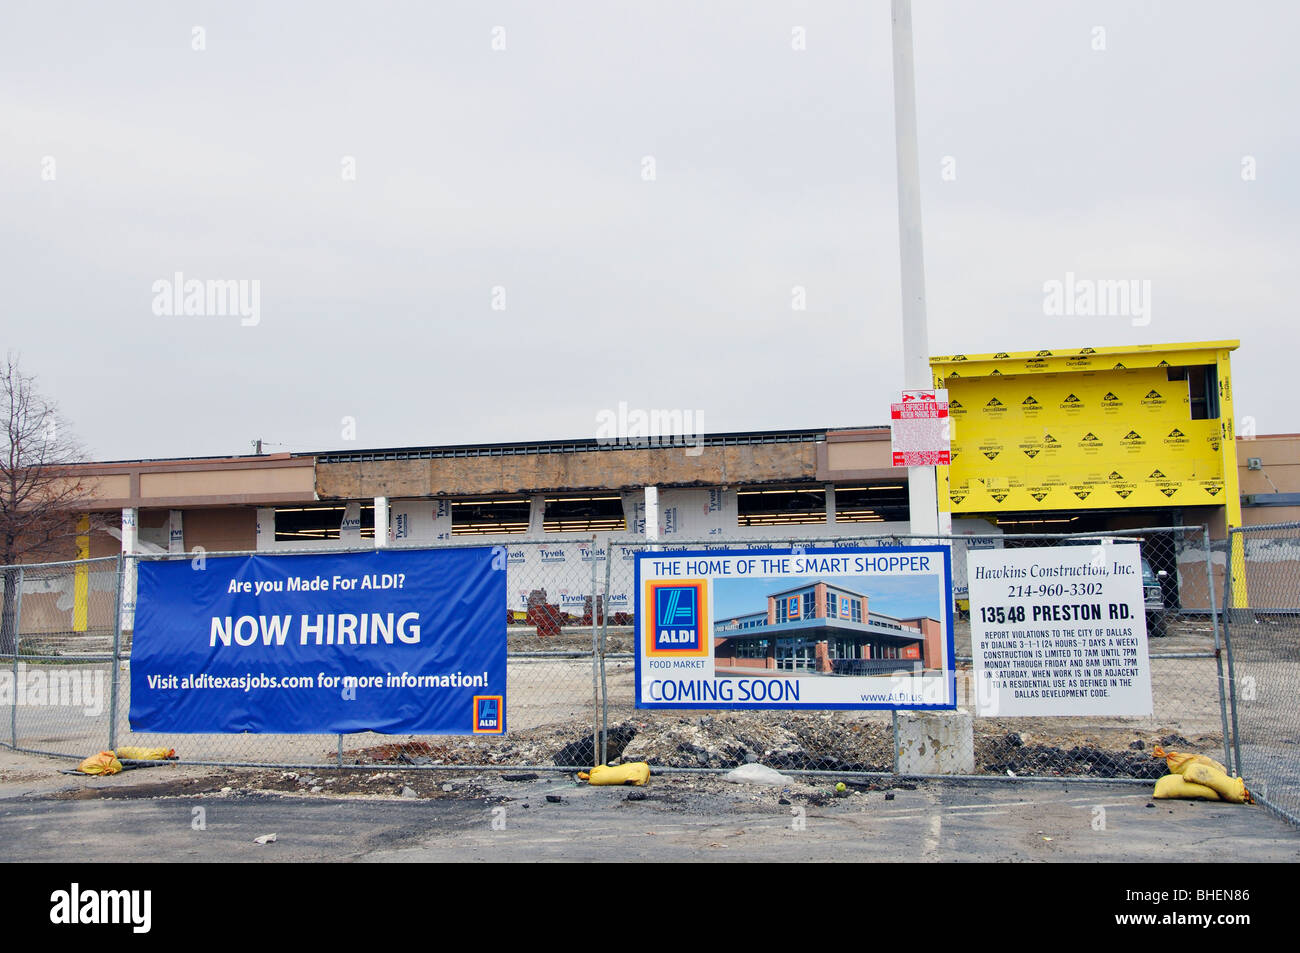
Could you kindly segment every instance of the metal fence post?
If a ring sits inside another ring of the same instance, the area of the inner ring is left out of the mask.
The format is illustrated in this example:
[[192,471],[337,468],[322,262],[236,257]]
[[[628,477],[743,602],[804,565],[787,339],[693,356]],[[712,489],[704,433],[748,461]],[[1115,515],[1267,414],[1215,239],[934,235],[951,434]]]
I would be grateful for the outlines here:
[[[1232,570],[1233,534],[1239,533],[1239,529],[1229,528],[1227,542],[1227,560],[1225,564],[1225,591],[1222,618],[1225,651],[1227,656],[1228,674],[1228,696],[1231,714],[1231,725],[1233,756],[1232,763],[1226,766],[1240,774],[1242,767],[1242,762],[1240,750],[1235,671],[1230,632],[1230,619],[1233,614],[1232,604],[1234,587],[1233,580],[1234,574]],[[1244,580],[1245,568],[1244,552],[1246,541],[1243,537],[1242,541],[1243,553],[1242,573]]]
[[609,595],[611,584],[611,542],[607,535],[605,541],[605,574],[603,590],[601,596],[601,628],[599,653],[600,659],[600,691],[601,711],[600,764],[607,764],[608,718],[608,695],[606,675],[605,657],[607,650],[607,632],[609,616]]
[[13,696],[11,700],[11,739],[13,749],[17,749],[16,715],[18,702],[18,669],[19,647],[21,636],[21,612],[23,568],[18,566],[13,624],[14,628],[13,637],[13,656],[12,663],[13,685]]
[[1226,689],[1219,626],[1220,621],[1217,609],[1212,569],[1212,548],[1207,525],[1202,525],[1202,541],[1204,549],[1208,598],[1214,636],[1214,652],[1218,675],[1219,696],[1225,763],[1230,772],[1234,769],[1231,754]]
[[597,537],[594,533],[591,537],[592,568],[590,586],[592,614],[591,619],[592,650],[593,750],[593,763],[599,755],[601,746],[600,723],[599,676],[599,628],[597,624],[597,563],[596,559]]
[[123,582],[125,573],[125,560],[130,557],[123,553],[119,553],[117,561],[117,581],[115,606],[112,663],[110,679],[110,711],[108,748],[115,751],[117,746],[117,727],[122,619]]

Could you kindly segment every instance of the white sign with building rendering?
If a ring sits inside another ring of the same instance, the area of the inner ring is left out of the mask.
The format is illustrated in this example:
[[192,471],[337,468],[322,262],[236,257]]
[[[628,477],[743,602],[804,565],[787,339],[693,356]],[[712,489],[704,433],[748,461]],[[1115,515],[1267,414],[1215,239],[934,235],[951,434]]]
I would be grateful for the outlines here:
[[953,708],[954,678],[951,624],[951,582],[947,547],[888,547],[638,552],[636,558],[637,707],[654,708],[759,708],[860,709]]

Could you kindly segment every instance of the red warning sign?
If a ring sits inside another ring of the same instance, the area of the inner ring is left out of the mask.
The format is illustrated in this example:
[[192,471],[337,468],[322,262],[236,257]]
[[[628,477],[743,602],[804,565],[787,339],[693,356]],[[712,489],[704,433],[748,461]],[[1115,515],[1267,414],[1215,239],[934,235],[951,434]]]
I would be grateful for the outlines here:
[[946,390],[931,391],[904,391],[902,397],[902,402],[891,404],[892,466],[930,466],[950,464],[950,439],[949,406]]

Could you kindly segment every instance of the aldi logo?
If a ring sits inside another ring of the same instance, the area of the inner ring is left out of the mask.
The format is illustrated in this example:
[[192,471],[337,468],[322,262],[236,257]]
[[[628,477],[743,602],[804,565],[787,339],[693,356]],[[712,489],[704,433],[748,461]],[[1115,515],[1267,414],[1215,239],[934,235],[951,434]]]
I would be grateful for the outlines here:
[[473,733],[504,733],[504,697],[499,696],[473,696],[474,712]]
[[651,629],[647,632],[646,654],[651,657],[708,656],[710,647],[706,634],[706,581],[700,579],[687,581],[648,581],[645,601],[653,610],[648,621]]

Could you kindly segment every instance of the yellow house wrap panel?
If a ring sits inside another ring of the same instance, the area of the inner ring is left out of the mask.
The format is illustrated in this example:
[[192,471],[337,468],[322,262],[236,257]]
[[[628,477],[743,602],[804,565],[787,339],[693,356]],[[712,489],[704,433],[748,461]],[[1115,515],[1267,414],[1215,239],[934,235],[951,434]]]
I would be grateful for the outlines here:
[[1225,435],[1221,419],[1192,419],[1188,380],[1169,380],[1170,367],[1218,365],[1220,408],[1232,406],[1225,356],[1237,342],[1212,342],[1186,345],[942,357],[931,359],[936,385],[949,389],[952,466],[939,468],[941,505],[953,513],[969,513],[1225,504]]

